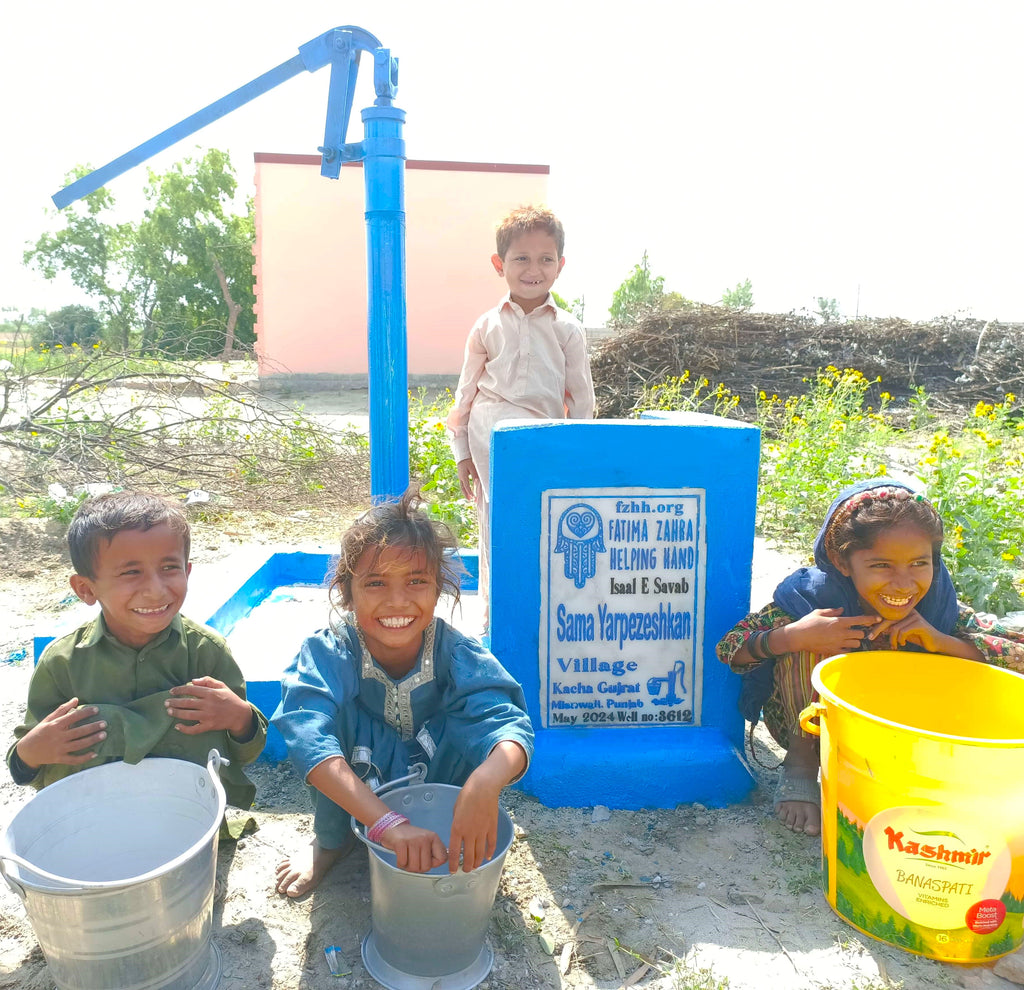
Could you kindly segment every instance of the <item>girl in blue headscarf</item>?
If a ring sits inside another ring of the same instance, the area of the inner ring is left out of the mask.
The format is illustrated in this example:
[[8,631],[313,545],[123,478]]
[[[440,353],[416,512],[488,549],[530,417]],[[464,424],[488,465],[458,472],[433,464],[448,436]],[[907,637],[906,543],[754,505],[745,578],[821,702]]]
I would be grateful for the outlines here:
[[777,817],[791,830],[812,835],[820,834],[820,794],[818,784],[818,738],[800,730],[799,714],[814,698],[810,672],[821,659],[857,650],[918,650],[996,664],[1024,673],[1024,634],[1009,630],[957,601],[951,578],[940,556],[944,527],[934,507],[921,495],[893,479],[881,478],[858,483],[843,490],[830,507],[814,545],[814,566],[800,568],[778,585],[772,603],[738,623],[716,646],[719,658],[745,677],[739,707],[753,727],[762,713],[771,736],[787,751],[774,799]]

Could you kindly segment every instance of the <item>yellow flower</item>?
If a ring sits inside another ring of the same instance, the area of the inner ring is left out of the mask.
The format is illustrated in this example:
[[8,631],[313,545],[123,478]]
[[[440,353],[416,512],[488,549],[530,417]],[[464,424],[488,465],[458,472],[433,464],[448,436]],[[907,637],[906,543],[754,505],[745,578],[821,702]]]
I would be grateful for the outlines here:
[[876,475],[879,476],[885,476],[887,473],[887,465],[883,463],[877,464]]
[[1011,562],[1015,560],[1015,554],[1007,552],[1003,552],[1001,555],[1001,558],[1006,561]]

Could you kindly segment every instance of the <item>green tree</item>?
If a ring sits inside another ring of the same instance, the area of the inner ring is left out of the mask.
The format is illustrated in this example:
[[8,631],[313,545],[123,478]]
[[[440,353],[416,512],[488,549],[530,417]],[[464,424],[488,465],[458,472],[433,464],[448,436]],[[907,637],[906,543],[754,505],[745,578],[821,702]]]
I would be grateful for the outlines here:
[[[38,270],[46,279],[52,279],[62,272],[66,273],[74,285],[96,300],[106,320],[109,338],[124,350],[129,349],[131,332],[148,308],[152,286],[151,281],[142,276],[133,260],[131,247],[135,239],[135,228],[128,223],[110,224],[101,216],[114,208],[115,202],[107,188],[100,188],[77,202],[63,212],[64,227],[56,232],[43,234],[24,255],[24,263]],[[79,166],[66,175],[66,182],[81,177],[90,171],[89,166]]]
[[69,347],[74,343],[82,347],[90,346],[101,339],[103,328],[102,318],[96,310],[88,306],[72,304],[46,315],[44,319],[32,328],[32,342],[36,345]]
[[[25,262],[50,279],[62,272],[96,301],[107,325],[107,338],[120,348],[159,349],[184,354],[230,353],[238,340],[249,344],[253,338],[252,244],[255,237],[251,199],[243,216],[230,212],[237,185],[227,153],[212,149],[199,159],[185,158],[162,176],[150,171],[144,192],[148,205],[140,222],[107,223],[115,200],[106,188],[93,192],[60,214],[65,226],[53,233],[45,233],[25,254]],[[84,166],[71,173],[72,179],[88,172]]]
[[744,282],[738,283],[734,289],[724,291],[721,300],[721,304],[729,308],[747,311],[753,307],[754,303],[751,281],[748,277]]
[[193,338],[198,336],[199,350],[206,352],[210,342],[220,339],[225,357],[234,349],[236,341],[252,344],[254,337],[252,266],[254,234],[254,212],[252,199],[247,200],[245,216],[229,213],[238,185],[227,153],[211,148],[201,160],[185,159],[160,176],[150,171],[146,195],[151,204],[139,229],[139,246],[150,270],[160,272],[155,299],[160,325],[157,329],[167,350],[189,352]]
[[665,297],[664,284],[664,277],[651,275],[647,252],[644,251],[641,262],[635,265],[632,272],[615,291],[609,313],[612,322],[621,326],[632,326],[644,315],[661,309]]

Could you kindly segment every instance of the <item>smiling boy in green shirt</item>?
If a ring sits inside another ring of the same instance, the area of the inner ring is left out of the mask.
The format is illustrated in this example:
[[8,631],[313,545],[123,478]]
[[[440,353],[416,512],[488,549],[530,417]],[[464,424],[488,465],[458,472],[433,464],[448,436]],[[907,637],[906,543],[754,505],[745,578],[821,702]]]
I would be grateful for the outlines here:
[[220,772],[230,803],[249,808],[256,790],[240,768],[260,754],[266,739],[266,718],[245,699],[245,681],[222,636],[178,614],[187,592],[190,541],[188,521],[178,506],[148,493],[119,492],[86,500],[78,509],[67,534],[74,573],[70,579],[72,590],[86,604],[100,603],[101,614],[47,647],[31,677],[25,721],[6,757],[14,780],[41,788],[76,771],[119,759],[133,764],[148,756],[172,757],[205,765],[209,749],[216,748],[232,762]]

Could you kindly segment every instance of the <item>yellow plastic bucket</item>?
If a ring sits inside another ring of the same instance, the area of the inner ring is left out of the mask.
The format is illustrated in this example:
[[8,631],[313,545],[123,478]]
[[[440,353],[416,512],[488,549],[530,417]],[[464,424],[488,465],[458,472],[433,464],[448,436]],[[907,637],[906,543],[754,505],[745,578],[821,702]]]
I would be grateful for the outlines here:
[[935,654],[879,651],[839,655],[817,664],[811,679],[820,699],[800,713],[801,728],[821,737],[823,890],[830,905],[839,916],[865,934],[923,956],[947,962],[978,964],[1015,951],[1024,937],[1024,676],[986,664]]

